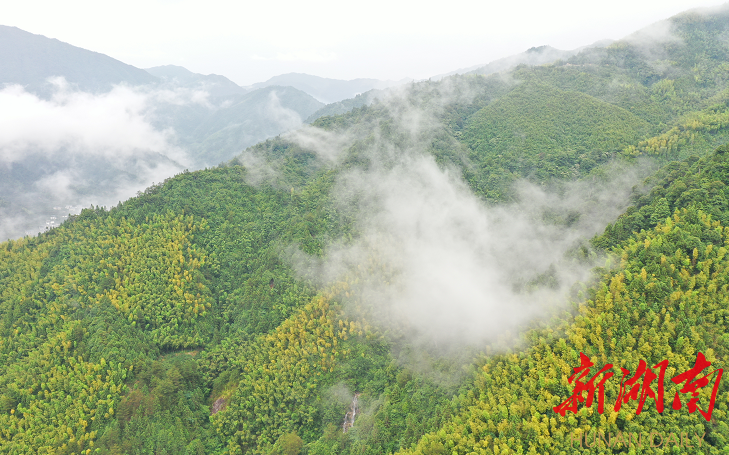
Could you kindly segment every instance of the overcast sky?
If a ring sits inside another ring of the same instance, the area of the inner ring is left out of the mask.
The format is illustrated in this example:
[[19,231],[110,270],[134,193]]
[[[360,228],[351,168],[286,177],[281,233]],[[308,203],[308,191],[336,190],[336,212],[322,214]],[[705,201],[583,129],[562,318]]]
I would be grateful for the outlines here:
[[581,0],[519,0],[495,1],[451,0],[439,2],[378,0],[354,3],[325,0],[274,0],[253,2],[224,0],[128,0],[121,2],[90,0],[25,0],[4,2],[0,22],[104,54],[141,68],[169,64],[181,65],[195,72],[221,74],[242,85],[249,85],[282,73],[299,72],[340,79],[364,77],[398,80],[406,77],[420,79],[484,63],[545,44],[562,49],[573,49],[605,38],[618,39],[644,26],[691,8],[719,5],[724,2],[695,0],[619,0],[592,2]]

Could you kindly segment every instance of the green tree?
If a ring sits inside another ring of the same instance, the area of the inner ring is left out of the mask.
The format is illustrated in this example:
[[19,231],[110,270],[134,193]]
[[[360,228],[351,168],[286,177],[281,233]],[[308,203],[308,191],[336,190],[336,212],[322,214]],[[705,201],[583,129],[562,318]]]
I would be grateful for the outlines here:
[[281,435],[274,446],[272,453],[272,455],[299,455],[303,449],[304,441],[295,433],[286,433]]
[[655,225],[659,223],[664,221],[671,214],[670,209],[668,202],[666,198],[661,198],[657,203],[651,215],[651,224]]

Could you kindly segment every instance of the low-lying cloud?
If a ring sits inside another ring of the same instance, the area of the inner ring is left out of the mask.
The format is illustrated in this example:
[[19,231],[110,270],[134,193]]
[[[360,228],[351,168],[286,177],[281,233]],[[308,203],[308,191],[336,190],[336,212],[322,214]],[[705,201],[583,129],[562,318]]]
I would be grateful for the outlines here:
[[[517,203],[488,205],[474,194],[462,178],[460,170],[437,164],[432,156],[424,152],[437,123],[430,111],[420,110],[399,100],[397,105],[399,128],[411,141],[402,141],[388,126],[388,134],[375,128],[370,133],[367,167],[342,170],[335,190],[338,211],[355,219],[359,234],[356,239],[329,246],[323,260],[297,255],[296,264],[301,273],[325,283],[347,280],[354,292],[348,308],[365,311],[365,317],[383,329],[404,333],[411,343],[449,350],[465,346],[482,346],[510,330],[516,329],[566,301],[575,284],[589,278],[594,262],[573,253],[618,216],[627,206],[631,189],[637,180],[637,174],[623,171],[612,181],[571,182],[549,191],[525,181],[516,183]],[[309,132],[301,143],[321,151],[326,158],[332,159],[331,150],[318,142],[335,141],[329,133],[318,135]]]
[[147,93],[125,86],[117,86],[107,93],[95,94],[71,90],[63,79],[55,79],[56,91],[50,99],[46,100],[26,91],[20,85],[13,85],[0,90],[0,121],[4,125],[0,132],[0,161],[7,163],[27,156],[29,150],[38,153],[51,154],[60,152],[117,158],[129,156],[142,151],[163,154],[184,162],[184,152],[172,145],[174,132],[170,130],[159,131],[152,126],[151,120],[153,95],[160,96],[167,101],[179,102],[173,93],[162,92],[154,94]]
[[323,262],[304,262],[302,268],[309,274],[313,271],[325,282],[357,278],[355,290],[370,317],[387,329],[405,330],[418,341],[444,346],[480,345],[543,314],[555,305],[564,303],[573,285],[589,278],[592,263],[576,259],[568,254],[599,232],[625,209],[633,179],[629,176],[597,187],[590,183],[569,183],[558,195],[522,181],[519,188],[520,202],[501,206],[488,206],[473,194],[457,173],[443,170],[428,156],[410,156],[392,168],[349,173],[341,177],[342,210],[351,209],[351,200],[357,197],[360,211],[356,215],[361,234],[355,241],[330,247]]
[[155,89],[120,85],[105,93],[95,94],[74,90],[61,78],[51,79],[55,92],[46,100],[17,85],[7,86],[0,91],[0,169],[4,181],[0,183],[3,193],[0,209],[0,239],[17,237],[42,229],[47,219],[68,214],[67,206],[113,205],[132,196],[155,182],[159,182],[183,170],[189,162],[186,152],[176,144],[176,133],[170,128],[163,129],[155,126],[155,109],[162,105],[200,104],[204,106],[208,103],[206,94],[184,89]]
[[292,109],[283,107],[276,91],[272,91],[269,93],[268,102],[264,108],[264,115],[266,118],[280,126],[285,131],[292,130],[301,126],[303,122],[298,113]]

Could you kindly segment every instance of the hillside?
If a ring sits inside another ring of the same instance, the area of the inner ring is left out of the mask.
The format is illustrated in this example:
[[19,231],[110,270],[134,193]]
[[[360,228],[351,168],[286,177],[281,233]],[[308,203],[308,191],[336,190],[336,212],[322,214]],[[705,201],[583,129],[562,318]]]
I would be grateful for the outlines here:
[[[216,168],[180,173],[113,207],[88,209],[46,233],[0,244],[0,453],[421,454],[518,453],[683,453],[686,440],[705,453],[724,454],[729,436],[727,382],[719,379],[729,360],[729,274],[727,270],[729,83],[723,76],[729,28],[729,8],[685,13],[665,22],[675,39],[637,42],[633,36],[604,48],[592,48],[552,65],[513,68],[507,75],[465,75],[411,84],[341,114],[320,116],[308,126],[258,143]],[[301,103],[286,108],[275,87],[239,95],[279,101],[284,113],[321,107],[301,96]],[[201,125],[201,136],[239,127],[222,117]],[[590,374],[577,378],[588,390],[571,401],[577,372],[590,361]],[[231,105],[242,119],[250,109]]]
[[599,164],[607,161],[627,145],[636,143],[650,132],[649,124],[628,111],[579,92],[564,91],[540,84],[524,83],[474,114],[464,129],[461,139],[469,146],[471,163],[489,173],[480,180],[487,180],[494,175],[499,175],[509,183],[520,177],[532,178],[538,181],[571,178],[588,172]]

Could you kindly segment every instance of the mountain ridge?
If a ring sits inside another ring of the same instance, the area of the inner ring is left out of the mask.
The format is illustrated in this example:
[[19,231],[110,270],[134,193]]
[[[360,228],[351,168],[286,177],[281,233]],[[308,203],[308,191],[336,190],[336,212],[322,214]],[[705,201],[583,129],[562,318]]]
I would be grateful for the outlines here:
[[236,84],[232,81],[224,76],[213,74],[205,75],[194,73],[181,66],[173,65],[165,65],[143,69],[173,87],[181,86],[191,88],[198,88],[208,92],[213,98],[222,98],[227,96],[246,93],[248,90]]
[[411,79],[405,79],[398,81],[384,81],[375,79],[359,78],[351,80],[343,80],[327,78],[301,73],[289,73],[275,76],[264,82],[253,84],[250,88],[259,88],[271,85],[291,86],[310,94],[325,104],[329,104],[351,98],[373,89],[383,89],[403,84],[411,81]]
[[0,73],[0,84],[20,84],[30,91],[48,97],[54,90],[48,85],[47,78],[55,76],[62,76],[71,84],[81,90],[93,92],[108,91],[114,84],[125,83],[136,85],[155,83],[158,79],[145,71],[119,61],[106,55],[77,47],[60,41],[24,31],[18,28],[0,25],[0,59],[3,63]]

